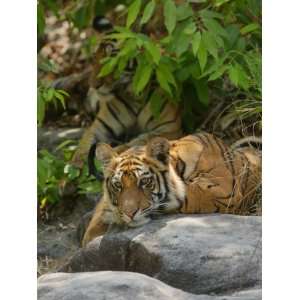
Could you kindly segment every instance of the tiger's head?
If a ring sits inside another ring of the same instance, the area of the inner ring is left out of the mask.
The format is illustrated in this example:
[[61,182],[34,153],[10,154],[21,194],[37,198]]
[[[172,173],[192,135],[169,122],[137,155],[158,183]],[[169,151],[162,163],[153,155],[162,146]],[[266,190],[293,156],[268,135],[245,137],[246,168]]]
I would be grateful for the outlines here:
[[121,222],[126,224],[130,227],[134,227],[142,225],[148,222],[154,214],[173,211],[181,207],[185,197],[185,188],[184,184],[174,170],[170,160],[169,152],[170,146],[168,139],[157,137],[152,140],[144,147],[133,147],[119,155],[107,144],[99,143],[95,149],[96,158],[102,162],[104,174],[104,195],[111,205],[111,207]]

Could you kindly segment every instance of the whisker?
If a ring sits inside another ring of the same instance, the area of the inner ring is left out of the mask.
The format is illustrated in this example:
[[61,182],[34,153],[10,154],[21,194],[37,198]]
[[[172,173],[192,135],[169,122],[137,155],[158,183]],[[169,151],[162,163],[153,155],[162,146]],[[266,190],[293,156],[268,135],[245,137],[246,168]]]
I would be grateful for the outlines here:
[[165,213],[165,211],[155,211],[151,212],[151,215],[161,215]]

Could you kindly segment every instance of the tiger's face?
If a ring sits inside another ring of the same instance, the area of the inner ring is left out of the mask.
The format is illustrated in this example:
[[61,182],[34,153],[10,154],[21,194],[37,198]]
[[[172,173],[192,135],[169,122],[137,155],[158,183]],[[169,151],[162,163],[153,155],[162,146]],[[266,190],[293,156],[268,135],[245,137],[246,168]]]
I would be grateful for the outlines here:
[[118,156],[108,144],[101,144],[97,147],[96,154],[97,158],[103,162],[105,179],[104,188],[104,193],[111,204],[112,209],[121,220],[130,227],[136,227],[144,224],[150,221],[153,215],[173,210],[179,207],[184,197],[184,187],[182,182],[173,170],[169,160],[169,144],[167,140],[161,138],[157,138],[145,147],[134,147]]
[[116,207],[121,218],[128,226],[135,227],[147,223],[149,220],[151,215],[158,210],[163,196],[159,190],[160,184],[156,177],[155,179],[155,174],[150,171],[148,166],[144,164],[142,159],[137,156],[133,156],[126,159],[125,165],[123,164],[121,158],[115,170],[106,180],[107,190],[109,194],[112,205]]

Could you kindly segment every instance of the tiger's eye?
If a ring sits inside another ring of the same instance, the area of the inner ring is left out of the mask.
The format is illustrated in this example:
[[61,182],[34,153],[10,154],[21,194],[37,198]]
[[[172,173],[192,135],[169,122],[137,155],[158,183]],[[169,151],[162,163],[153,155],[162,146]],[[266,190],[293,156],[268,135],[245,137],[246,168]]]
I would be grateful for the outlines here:
[[119,189],[119,191],[122,187],[122,185],[119,181],[115,181],[113,184],[115,188]]
[[142,178],[140,181],[141,185],[146,185],[151,183],[151,178],[149,177],[144,177],[146,178]]

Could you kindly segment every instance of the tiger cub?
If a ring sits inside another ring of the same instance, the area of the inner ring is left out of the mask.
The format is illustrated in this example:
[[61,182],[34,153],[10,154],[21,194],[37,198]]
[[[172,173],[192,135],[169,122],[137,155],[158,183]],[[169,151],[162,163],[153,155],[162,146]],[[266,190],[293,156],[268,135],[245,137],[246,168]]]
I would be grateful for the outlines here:
[[261,161],[260,154],[249,148],[232,150],[218,138],[208,133],[199,133],[194,135],[189,135],[178,140],[169,141],[161,137],[157,137],[149,141],[146,146],[133,147],[119,155],[107,144],[101,143],[94,147],[95,157],[102,162],[104,171],[103,196],[97,207],[84,235],[82,245],[84,246],[95,237],[105,233],[110,224],[116,223],[134,227],[142,225],[150,221],[153,215],[161,213],[241,213],[245,206],[245,202],[249,206],[261,179]]
[[97,99],[99,108],[92,125],[86,129],[80,141],[77,149],[72,160],[74,164],[80,166],[88,153],[91,146],[95,141],[100,142],[108,143],[115,147],[117,152],[119,153],[133,146],[140,145],[144,145],[149,138],[157,136],[162,136],[172,140],[182,136],[180,108],[167,99],[164,99],[159,112],[159,118],[155,118],[152,112],[149,97],[144,100],[140,97],[134,96],[131,88],[131,84],[126,81],[116,84],[102,84],[99,88],[95,89],[90,88],[89,93],[94,93],[93,98]]

